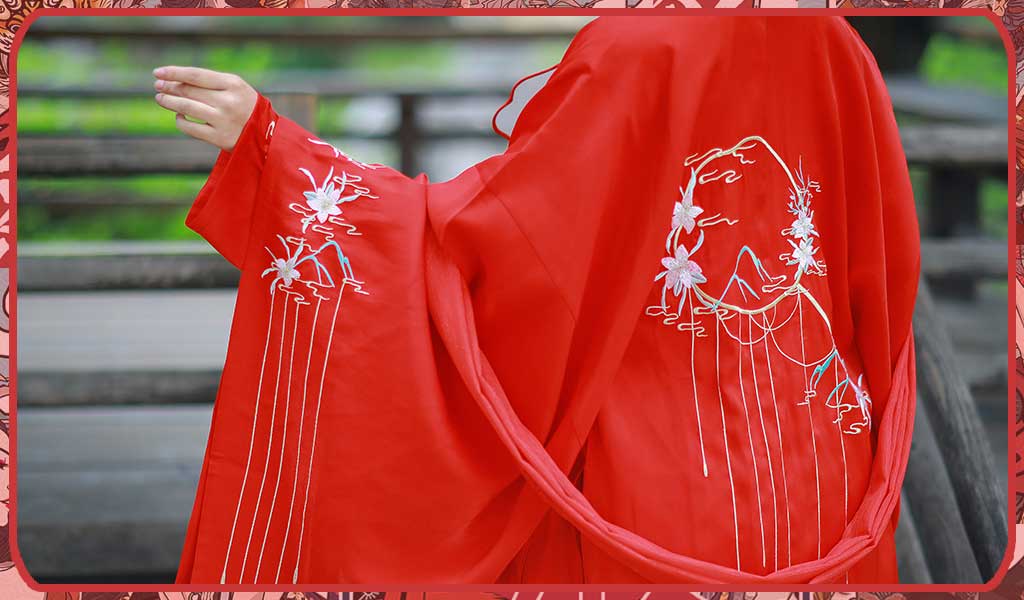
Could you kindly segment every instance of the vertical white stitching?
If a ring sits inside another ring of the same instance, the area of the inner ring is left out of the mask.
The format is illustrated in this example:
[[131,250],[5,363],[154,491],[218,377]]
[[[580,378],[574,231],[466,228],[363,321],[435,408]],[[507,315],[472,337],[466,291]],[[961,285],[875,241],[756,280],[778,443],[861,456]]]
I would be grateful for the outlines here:
[[[753,437],[743,375],[744,346],[748,346],[749,362],[771,483],[775,545],[775,567],[778,571],[779,538],[777,484],[774,475],[773,450],[769,443],[757,378],[757,356],[753,345],[763,340],[775,418],[786,515],[786,564],[792,566],[792,529],[782,427],[768,336],[781,357],[783,368],[800,368],[804,379],[803,397],[794,404],[801,406],[806,404],[815,474],[816,498],[817,557],[822,555],[821,465],[817,447],[817,428],[811,404],[828,366],[834,366],[837,381],[823,401],[827,409],[835,408],[844,468],[844,519],[849,522],[848,471],[844,436],[870,430],[870,398],[861,384],[863,374],[855,376],[837,351],[828,315],[801,280],[807,276],[826,277],[827,267],[820,258],[811,200],[821,189],[818,182],[805,176],[801,157],[796,170],[791,170],[774,148],[760,136],[747,136],[730,148],[717,148],[688,156],[682,164],[690,171],[687,184],[679,187],[680,198],[674,204],[661,271],[653,280],[661,283],[660,304],[648,306],[644,314],[661,318],[662,323],[691,333],[691,372],[703,471],[707,477],[707,460],[700,417],[695,365],[696,338],[704,336],[699,316],[714,313],[716,321],[716,373],[719,369],[720,326],[739,347],[739,382],[754,473],[762,541],[762,566],[766,566],[764,524],[757,452]],[[742,179],[744,167],[760,160],[756,149],[764,149],[789,181],[789,202],[786,208],[794,220],[779,233],[792,250],[778,255],[779,263],[793,269],[789,274],[772,275],[753,248],[743,245],[736,257],[736,263],[718,298],[705,291],[709,276],[698,263],[706,229],[717,226],[732,227],[740,221],[719,212],[709,216],[710,208],[695,201],[699,187],[714,182],[725,186]],[[809,360],[803,310],[804,299],[811,303],[833,343],[829,352],[813,360]],[[773,333],[789,323],[795,313],[799,318],[800,358],[790,356]],[[747,315],[748,340],[743,339],[742,318],[737,320],[737,333],[730,332],[725,315]],[[778,323],[778,305],[796,296],[792,315]],[[745,263],[754,269],[760,282],[745,280],[740,272]],[[843,414],[859,408],[860,421],[844,426]],[[757,327],[763,327],[763,338],[756,340],[753,331],[754,315],[762,315]],[[727,302],[730,293],[753,307],[743,307]],[[728,443],[724,405],[720,406],[724,439]],[[689,299],[690,320],[680,320],[684,304]],[[739,165],[711,164],[723,158],[736,159]],[[761,294],[777,293],[777,297],[762,299]],[[771,323],[766,313],[773,310]],[[853,401],[846,399],[853,389]],[[735,533],[738,546],[738,521]]]
[[737,333],[739,337],[738,368],[738,375],[743,409],[746,425],[755,481],[755,486],[757,489],[757,494],[755,500],[757,505],[760,528],[761,545],[762,567],[766,567],[766,546],[764,528],[764,520],[761,503],[761,491],[757,463],[756,453],[753,441],[745,391],[743,383],[743,376],[742,327],[739,323],[737,326]]
[[716,313],[715,327],[716,331],[715,359],[716,379],[721,415],[723,439],[725,447],[727,467],[729,478],[734,525],[734,534],[736,558],[736,569],[741,570],[740,553],[740,546],[738,532],[738,519],[736,501],[736,495],[732,469],[723,399],[722,395],[719,363],[720,359],[719,349],[720,329],[720,322]]
[[297,554],[292,583],[297,583],[300,560],[302,556],[302,543],[306,519],[306,510],[309,497],[309,490],[318,430],[318,421],[328,357],[330,353],[336,321],[340,306],[343,293],[347,283],[343,280],[339,290],[335,308],[332,318],[321,376],[315,412],[313,437],[311,443],[309,465],[303,503],[303,507],[300,519],[301,526],[297,548]]
[[[239,584],[244,579],[245,569],[248,559],[253,534],[261,503],[263,492],[265,488],[267,470],[269,465],[270,454],[272,449],[275,430],[274,426],[276,418],[277,402],[280,385],[280,377],[283,355],[287,310],[290,298],[286,296],[284,303],[284,312],[282,318],[282,332],[279,352],[277,372],[275,380],[275,388],[267,446],[267,454],[264,461],[264,467],[259,491],[252,517],[252,522],[243,557],[243,561],[239,576]],[[282,292],[286,288],[281,288]]]
[[[775,414],[780,452],[780,457],[782,473],[784,501],[786,512],[787,548],[787,566],[791,566],[792,562],[791,551],[791,533],[790,512],[788,492],[788,487],[785,463],[785,455],[783,443],[782,429],[774,383],[773,375],[771,365],[770,349],[768,343],[768,333],[764,337],[765,354],[768,371],[772,397],[772,402]],[[762,314],[766,332],[769,328],[767,317],[767,313]],[[772,312],[777,312],[774,308]]]
[[[278,583],[289,536],[294,509],[299,473],[299,467],[303,440],[302,433],[306,414],[309,367],[312,360],[312,351],[316,329],[311,326],[309,344],[303,381],[303,394],[298,435],[297,436],[296,458],[294,470],[292,494],[290,502],[285,533],[282,542],[278,568],[273,581]],[[318,317],[322,299],[318,297],[312,321],[315,325],[318,321]]]
[[300,297],[295,297],[296,307],[292,335],[287,383],[286,403],[282,428],[282,439],[278,470],[274,487],[274,492],[270,504],[266,526],[254,577],[254,582],[258,580],[267,540],[271,526],[282,474],[284,457],[287,446],[288,418],[290,411],[290,399],[293,379],[292,378],[293,373],[295,344],[298,330],[298,324],[302,304],[309,304]]
[[227,567],[230,557],[232,544],[249,471],[255,438],[256,426],[259,412],[260,400],[263,384],[263,379],[272,328],[274,307],[276,296],[271,292],[271,302],[270,313],[268,317],[267,332],[254,408],[253,422],[247,459],[239,492],[239,497],[225,554],[220,583],[225,584]]
[[749,337],[749,348],[751,363],[751,371],[756,403],[765,446],[771,485],[774,528],[773,540],[774,550],[774,570],[778,570],[778,511],[773,467],[771,457],[772,453],[769,444],[760,400],[759,389],[756,372],[756,363],[754,352],[753,319],[747,314]]
[[[803,370],[805,383],[805,398],[803,402],[807,407],[808,420],[811,430],[812,453],[814,457],[817,523],[817,558],[821,558],[821,492],[819,466],[813,419],[810,400],[815,394],[814,390],[810,388],[807,376],[806,365]],[[803,293],[797,296],[798,305],[797,310],[799,317],[801,348],[801,361],[806,364],[806,353],[805,346],[802,301]]]
[[[694,408],[697,420],[697,427],[701,453],[703,474],[706,479],[708,476],[708,469],[701,423],[701,419],[697,392],[696,373],[694,364],[695,356],[694,348],[696,338],[699,332],[695,329],[691,329],[691,350],[690,354],[691,378],[693,389]],[[693,304],[692,296],[688,295],[690,307],[690,321],[694,323]]]
[[[335,167],[331,166],[325,180],[318,184],[310,171],[304,168],[298,168],[311,182],[313,189],[303,193],[307,203],[291,202],[286,208],[300,215],[301,232],[305,234],[309,230],[323,236],[323,243],[316,249],[303,237],[277,235],[285,250],[284,258],[279,258],[268,248],[272,264],[262,272],[262,277],[274,275],[270,286],[271,304],[266,341],[249,452],[220,582],[225,583],[231,547],[251,464],[262,384],[273,321],[273,303],[278,291],[287,294],[281,327],[281,340],[266,459],[238,582],[243,580],[256,524],[260,513],[275,433],[275,425],[286,331],[288,301],[294,299],[296,311],[292,334],[281,450],[277,475],[254,579],[258,581],[280,486],[287,440],[288,419],[294,372],[294,351],[298,333],[300,306],[310,304],[302,293],[291,290],[294,282],[304,284],[318,301],[310,329],[310,337],[303,380],[303,397],[296,448],[296,460],[289,511],[274,582],[278,582],[283,565],[294,513],[302,451],[302,439],[308,395],[308,379],[321,302],[328,299],[321,291],[336,289],[337,293],[323,363],[313,423],[314,428],[310,450],[292,582],[297,584],[319,424],[319,415],[326,371],[342,297],[346,288],[351,287],[354,293],[366,295],[361,282],[355,278],[350,262],[334,238],[335,225],[347,236],[362,235],[345,217],[339,205],[362,198],[378,198],[360,183],[362,178],[343,171],[340,175],[334,175]],[[341,282],[336,283],[329,270],[321,261],[320,254],[330,249],[338,256]],[[330,147],[336,157],[363,169],[377,169],[380,165],[356,162],[330,144],[310,138],[313,144]],[[308,261],[313,268],[313,276],[304,278],[300,275],[299,267]]]

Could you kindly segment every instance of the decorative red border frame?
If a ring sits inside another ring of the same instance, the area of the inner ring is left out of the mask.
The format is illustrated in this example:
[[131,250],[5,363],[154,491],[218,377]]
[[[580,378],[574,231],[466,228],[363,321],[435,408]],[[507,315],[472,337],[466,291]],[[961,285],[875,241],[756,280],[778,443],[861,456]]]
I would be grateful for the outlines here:
[[[32,22],[44,15],[116,16],[138,16],[143,0],[0,0],[0,201],[0,268],[10,268],[11,323],[10,348],[16,347],[17,291],[16,239],[10,238],[9,220],[16,223],[16,194],[12,194],[11,173],[16,173],[16,70],[12,61]],[[857,9],[730,9],[729,16],[791,14],[807,15],[894,16],[893,8],[913,8],[916,16],[964,15],[987,17],[995,26],[1016,66],[1008,65],[1009,82],[1016,82],[1016,73],[1024,70],[1024,0],[868,0],[847,2]],[[16,541],[16,453],[12,452],[10,465],[0,464],[0,469],[10,468],[9,525],[0,528],[0,570],[11,567],[29,589],[47,593],[46,600],[88,600],[105,598],[168,597],[167,592],[188,592],[216,590],[220,592],[272,592],[299,598],[328,597],[324,594],[299,593],[289,586],[241,585],[235,586],[135,585],[136,592],[119,592],[112,596],[105,585],[42,585],[32,579],[21,558]],[[727,594],[730,600],[749,600],[749,593],[728,592],[728,586],[632,585],[575,586],[571,585],[514,585],[456,584],[444,585],[346,585],[346,592],[396,592],[404,598],[408,591],[489,593],[510,598],[519,594],[545,594],[548,600],[573,592],[632,594],[643,600],[657,591],[659,600],[668,596],[693,597],[680,588],[714,592],[703,596],[720,598]],[[288,8],[288,14],[364,16],[425,16],[460,15],[516,16],[541,14],[555,16],[635,14],[638,9],[649,15],[679,14],[674,0],[662,0],[657,7],[642,9],[633,8],[579,9],[423,8],[435,5],[435,0],[364,0],[404,6],[408,2],[410,8]],[[926,595],[940,592],[975,598],[978,592],[998,590],[994,596],[1024,600],[1024,563],[1019,564],[1006,581],[1016,541],[1017,527],[1010,528],[1007,552],[994,578],[983,585],[906,584],[886,586],[892,593],[870,592],[876,586],[841,586],[845,592],[855,592],[858,599],[871,600],[914,592],[923,600]],[[162,16],[223,16],[223,10],[231,10],[231,16],[266,15],[269,9],[306,0],[301,0],[227,0],[227,8],[186,8],[209,0],[158,0]],[[1024,420],[1015,412],[1017,387],[1024,388],[1023,380],[1008,389],[1008,434],[1017,442],[1008,449],[1012,489],[1008,489],[1008,506],[1015,506],[1015,497],[1024,487],[1024,471],[1020,471],[1020,454],[1024,449]],[[1014,156],[1006,175],[1019,196],[1024,190],[1024,177],[1016,177],[1024,165],[1024,102],[1015,107],[1018,95],[1012,87],[1008,93],[1007,114],[1016,114],[1015,123],[1008,122],[1008,156]],[[813,592],[816,600],[831,600],[836,585],[774,585],[761,587],[758,592],[782,592],[785,598]],[[10,408],[11,423],[16,423],[16,355],[10,352],[10,384],[15,399]],[[1008,372],[1016,373],[1014,336],[1008,336]],[[720,9],[687,9],[694,15],[722,14]],[[1008,260],[1015,265],[1018,249],[1008,241]],[[1010,205],[1007,210],[1009,222],[1017,222],[1017,211]],[[1014,303],[1009,303],[1007,325],[1012,330]],[[16,426],[10,430],[10,449],[16,448]],[[1008,273],[1009,289],[1014,289],[1015,270]],[[440,0],[444,6],[473,0]],[[305,588],[329,588],[335,585],[303,585]],[[0,594],[6,590],[0,578]]]

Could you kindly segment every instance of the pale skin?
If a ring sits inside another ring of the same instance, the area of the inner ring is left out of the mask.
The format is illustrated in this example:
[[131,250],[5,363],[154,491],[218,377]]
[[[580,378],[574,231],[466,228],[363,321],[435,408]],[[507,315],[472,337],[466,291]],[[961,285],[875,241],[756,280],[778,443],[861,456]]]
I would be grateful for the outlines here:
[[227,151],[233,148],[256,103],[258,92],[238,75],[196,67],[176,66],[163,66],[153,70],[156,103],[175,114],[177,128],[184,134]]

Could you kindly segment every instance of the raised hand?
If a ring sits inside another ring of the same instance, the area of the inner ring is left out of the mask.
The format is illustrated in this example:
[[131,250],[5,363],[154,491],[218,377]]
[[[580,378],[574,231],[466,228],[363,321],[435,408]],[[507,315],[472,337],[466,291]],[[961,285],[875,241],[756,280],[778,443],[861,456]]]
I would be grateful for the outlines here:
[[176,113],[176,127],[185,134],[228,151],[233,148],[256,103],[258,93],[238,75],[196,67],[164,66],[154,70],[156,95],[155,100],[160,106]]

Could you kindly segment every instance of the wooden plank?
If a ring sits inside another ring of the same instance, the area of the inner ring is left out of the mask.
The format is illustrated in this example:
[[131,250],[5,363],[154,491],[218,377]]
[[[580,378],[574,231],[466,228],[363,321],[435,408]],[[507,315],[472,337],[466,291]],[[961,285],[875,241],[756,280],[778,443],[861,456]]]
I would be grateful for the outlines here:
[[18,406],[38,407],[42,406],[155,405],[208,404],[215,400],[221,374],[219,370],[192,370],[186,371],[161,370],[155,371],[47,372],[25,372],[18,376]]
[[[17,461],[19,475],[43,477],[48,474],[83,473],[88,471],[123,472],[142,471],[153,468],[191,471],[197,467],[203,456],[213,407],[209,404],[192,406],[116,407],[47,408],[20,407],[18,412],[19,450]],[[38,515],[41,520],[57,520],[76,519],[73,503],[60,508],[60,514]],[[117,507],[97,506],[108,519],[131,513]],[[155,507],[137,506],[130,510],[149,511]]]
[[[38,524],[18,526],[17,543],[26,567],[36,580],[42,583],[81,583],[91,581],[104,584],[127,583],[173,583],[187,529],[187,523],[143,521],[138,522],[67,525]],[[149,497],[138,493],[138,488],[122,488],[120,492],[146,501]],[[177,493],[177,500],[190,505],[194,499],[194,491],[192,497]],[[172,485],[159,485],[165,490],[172,491]],[[184,484],[177,487],[187,489]],[[153,483],[161,483],[158,478]]]
[[202,173],[210,171],[219,152],[214,146],[182,136],[106,136],[88,137],[18,136],[18,177],[33,176],[127,175],[151,173]]
[[919,75],[895,74],[887,74],[884,79],[894,108],[896,112],[933,120],[969,122],[1006,123],[1008,116],[1007,96],[998,96],[967,88],[935,85],[924,81]]
[[29,570],[36,578],[72,578],[109,581],[125,581],[160,574],[173,576],[177,566],[209,430],[211,406],[96,409],[24,409],[19,411],[18,500],[18,545]]
[[973,278],[993,278],[1005,281],[1008,273],[1009,263],[1007,245],[1007,241],[975,237],[929,238],[922,239],[921,247],[922,263],[922,272],[929,277],[946,277],[952,275],[964,275]]
[[201,244],[179,243],[112,243],[85,245],[74,255],[59,254],[60,246],[47,250],[47,244],[18,244],[18,288],[25,291],[59,291],[82,290],[216,288],[232,288],[237,286],[240,276],[239,271],[205,243]]
[[912,512],[904,494],[901,504],[898,524],[895,536],[898,567],[900,583],[907,584],[926,584],[934,582],[924,555],[924,551],[919,531],[915,523]]
[[976,395],[984,387],[1004,409],[1002,418],[1005,430],[1005,412],[1008,369],[1006,354],[1009,332],[1007,318],[1009,299],[1005,284],[999,286],[994,280],[991,284],[981,285],[977,295],[971,302],[950,298],[936,298],[936,312],[954,345],[957,367],[972,389],[980,406],[982,399]]
[[933,428],[937,438],[942,440],[939,450],[948,473],[983,581],[987,581],[995,572],[1003,558],[1008,539],[1006,494],[994,472],[994,462],[981,421],[967,385],[959,371],[948,332],[938,316],[927,283],[921,281],[913,322],[916,341],[918,392],[922,399],[918,407],[927,418],[916,418],[916,428]]
[[907,125],[900,128],[900,134],[908,162],[920,164],[965,166],[1004,165],[1008,164],[1008,145],[1007,130],[1005,126],[929,125]]
[[[122,176],[153,174],[209,174],[219,151],[208,144],[181,136],[107,136],[85,137],[43,136],[18,136],[18,176],[58,177],[95,175]],[[487,136],[480,130],[464,130],[430,134],[430,139],[479,139]],[[394,140],[392,133],[352,132],[345,135],[349,140]]]
[[[209,171],[217,154],[216,149],[204,143],[181,136],[110,136],[96,137],[20,136],[18,142],[18,176],[125,175],[152,173],[204,173]],[[902,127],[901,134],[908,161],[914,163],[965,166],[995,166],[1008,164],[1006,128],[984,126],[920,125]],[[494,134],[475,128],[466,128],[462,130],[424,131],[425,140],[491,138]],[[394,134],[354,133],[348,137],[356,139],[393,139]]]
[[929,412],[925,398],[919,398],[911,451],[903,487],[903,493],[921,539],[923,553],[935,583],[980,583],[988,580],[980,571],[954,490],[954,485],[935,434],[927,417]]
[[[181,373],[218,371],[224,366],[236,294],[231,290],[178,290],[137,292],[128,291],[45,293],[20,293],[18,299],[18,393],[30,394],[29,390],[21,386],[23,378],[33,373],[99,373],[97,386],[110,387],[103,383],[104,373],[148,372]],[[94,404],[103,402],[103,394],[97,393],[92,395]]]

